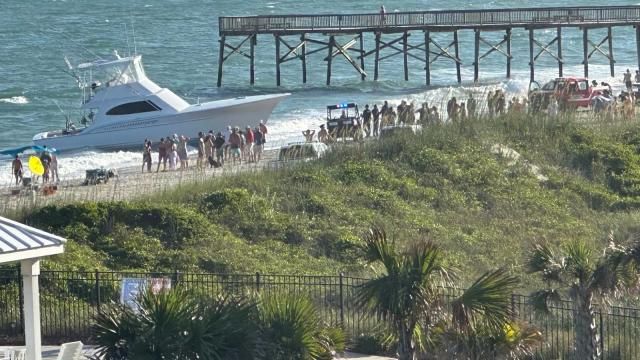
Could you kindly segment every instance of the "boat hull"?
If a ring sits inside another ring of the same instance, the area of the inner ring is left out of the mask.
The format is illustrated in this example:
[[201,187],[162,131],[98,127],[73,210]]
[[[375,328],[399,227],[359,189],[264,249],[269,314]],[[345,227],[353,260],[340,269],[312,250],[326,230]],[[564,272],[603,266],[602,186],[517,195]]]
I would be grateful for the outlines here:
[[226,106],[208,107],[203,104],[202,109],[195,108],[188,111],[154,117],[143,117],[137,119],[91,126],[77,133],[57,136],[46,136],[47,133],[36,135],[33,140],[33,144],[54,148],[58,151],[67,151],[87,149],[114,150],[141,148],[145,139],[149,139],[156,143],[161,139],[176,134],[193,138],[197,137],[198,132],[223,131],[227,126],[238,127],[243,129],[249,126],[256,127],[262,119],[266,123],[276,105],[289,94],[277,94],[279,95],[247,97],[245,102]]

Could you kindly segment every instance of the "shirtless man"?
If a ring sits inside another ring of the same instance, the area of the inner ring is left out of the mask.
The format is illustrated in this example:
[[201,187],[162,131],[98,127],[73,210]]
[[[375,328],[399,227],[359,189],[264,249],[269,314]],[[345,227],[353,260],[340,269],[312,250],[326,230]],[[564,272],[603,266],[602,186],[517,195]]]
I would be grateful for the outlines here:
[[21,159],[20,161],[19,155],[16,154],[15,158],[12,162],[12,172],[14,176],[16,181],[16,185],[19,185],[20,182],[22,182],[23,176],[23,165]]
[[327,144],[328,142],[328,133],[326,129],[324,124],[321,124],[320,126],[320,130],[318,133],[318,140],[323,143]]
[[307,130],[302,132],[303,136],[305,137],[305,141],[308,142],[313,142],[313,138],[315,134],[315,130],[311,130],[309,129]]
[[239,129],[237,127],[233,129],[228,141],[230,146],[229,146],[231,153],[232,164],[235,165],[236,160],[238,160],[239,164],[242,165],[241,153],[241,149],[240,151],[242,141],[241,137],[239,133]]
[[50,166],[51,180],[54,182],[60,182],[58,170],[58,160],[56,154],[52,153],[51,154],[51,162]]
[[163,171],[166,171],[166,167],[168,158],[168,148],[170,145],[166,143],[164,138],[161,138],[158,147],[158,163],[156,172],[159,172],[159,169],[162,162],[163,166]]

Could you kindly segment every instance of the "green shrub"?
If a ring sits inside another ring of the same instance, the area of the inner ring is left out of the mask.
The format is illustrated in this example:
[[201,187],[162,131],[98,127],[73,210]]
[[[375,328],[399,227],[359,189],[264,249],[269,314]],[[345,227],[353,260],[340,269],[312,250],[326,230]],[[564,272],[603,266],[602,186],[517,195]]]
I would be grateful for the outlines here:
[[253,304],[244,300],[222,297],[212,299],[178,288],[154,294],[151,290],[143,291],[137,301],[134,309],[121,305],[112,304],[96,316],[93,331],[95,341],[98,346],[96,355],[106,360],[147,359],[151,360],[172,359],[180,360],[197,359],[253,359],[257,353],[257,333],[251,319],[255,308]]
[[286,360],[331,359],[331,351],[344,349],[344,336],[340,329],[326,327],[322,325],[318,311],[307,297],[296,294],[289,294],[277,293],[262,296],[259,303],[259,314],[263,338],[266,344],[265,359],[280,360]]

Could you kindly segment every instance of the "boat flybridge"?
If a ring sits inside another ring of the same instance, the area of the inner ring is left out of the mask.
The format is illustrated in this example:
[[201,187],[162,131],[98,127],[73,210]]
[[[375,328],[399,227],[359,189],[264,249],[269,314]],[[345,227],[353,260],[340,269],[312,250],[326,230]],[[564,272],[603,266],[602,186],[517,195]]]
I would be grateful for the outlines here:
[[267,121],[273,109],[288,93],[242,97],[194,104],[190,104],[168,89],[160,87],[146,76],[140,55],[121,57],[114,51],[114,58],[107,60],[102,59],[72,67],[82,93],[82,108],[83,115],[78,126],[68,119],[65,129],[36,134],[32,140],[35,144],[63,151],[75,150],[89,148],[114,150],[126,148],[139,147],[146,138],[155,140],[175,134],[196,138],[198,132],[211,130],[218,131],[230,126],[243,128],[249,125],[254,126],[261,121]]

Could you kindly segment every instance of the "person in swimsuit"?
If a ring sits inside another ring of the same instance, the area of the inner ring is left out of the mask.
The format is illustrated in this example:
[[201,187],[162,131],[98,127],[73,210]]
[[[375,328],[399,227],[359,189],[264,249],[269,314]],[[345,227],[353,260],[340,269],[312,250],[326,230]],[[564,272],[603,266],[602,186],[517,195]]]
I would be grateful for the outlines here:
[[306,142],[313,142],[313,138],[315,134],[315,130],[311,130],[309,129],[307,130],[302,132],[302,133],[304,137]]
[[151,172],[152,161],[151,154],[151,141],[145,138],[143,150],[143,155],[142,172],[144,172],[145,166],[146,164],[147,172]]
[[179,137],[179,141],[177,147],[177,154],[179,158],[180,162],[180,170],[188,169],[189,163],[188,165],[188,160],[187,145],[189,138],[183,135]]
[[14,175],[16,181],[16,185],[19,185],[20,182],[22,182],[23,176],[23,166],[22,162],[19,157],[16,153],[15,158],[12,162],[12,169],[13,177]]
[[168,158],[168,144],[166,143],[164,138],[161,138],[158,147],[158,164],[156,172],[159,172],[159,169],[162,162],[163,165],[163,171],[166,171],[166,167]]

